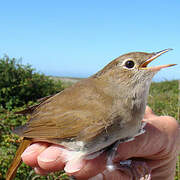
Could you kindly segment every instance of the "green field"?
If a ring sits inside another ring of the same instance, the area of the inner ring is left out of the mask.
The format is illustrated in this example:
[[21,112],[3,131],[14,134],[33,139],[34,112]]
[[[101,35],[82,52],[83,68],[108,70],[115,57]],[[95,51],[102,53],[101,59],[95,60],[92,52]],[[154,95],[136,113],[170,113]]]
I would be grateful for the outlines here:
[[[12,134],[11,135],[11,130],[15,127],[25,123],[26,121],[26,117],[24,116],[15,115],[13,112],[17,110],[23,109],[25,107],[16,108],[9,111],[1,107],[0,110],[0,179],[4,179],[5,177],[5,172],[6,172],[11,161],[14,155],[19,142],[19,141],[18,137]],[[179,95],[180,97],[178,86],[178,81],[166,81],[164,82],[156,83],[152,83],[150,90],[149,98],[148,100],[148,104],[153,110],[156,114],[161,115],[169,115],[174,117],[178,120],[180,120],[178,100]],[[28,168],[24,163],[19,169],[16,178],[16,180],[24,179],[55,179],[55,177],[60,176],[63,180],[67,179],[67,176],[63,173],[62,172],[57,175],[52,174],[46,177],[42,177],[40,178],[40,176],[34,174],[34,173],[29,166]],[[180,160],[180,156],[177,165],[176,171],[176,175],[175,179],[178,180],[180,179],[180,166],[179,168]],[[72,83],[66,84],[69,82],[64,82],[64,87],[66,87],[72,84]]]

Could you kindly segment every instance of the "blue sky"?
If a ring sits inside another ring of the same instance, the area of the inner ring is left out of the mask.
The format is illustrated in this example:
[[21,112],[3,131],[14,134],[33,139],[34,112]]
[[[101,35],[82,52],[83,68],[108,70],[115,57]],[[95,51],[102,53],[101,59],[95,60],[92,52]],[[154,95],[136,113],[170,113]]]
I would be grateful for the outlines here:
[[[13,1],[7,0],[5,1],[0,1],[0,57],[6,54],[12,57],[18,58],[22,57],[23,64],[31,64],[36,70],[49,75],[63,76],[86,77],[93,74],[100,69],[110,61],[124,53],[132,51],[138,51],[153,52],[168,48],[175,49],[157,59],[152,65],[175,63],[180,64],[180,0],[153,0],[149,1],[139,0],[113,0],[109,1],[105,0],[55,0],[51,1],[45,0],[35,0],[27,1],[21,0]],[[180,65],[166,69],[158,73],[155,80],[176,79],[180,79]]]

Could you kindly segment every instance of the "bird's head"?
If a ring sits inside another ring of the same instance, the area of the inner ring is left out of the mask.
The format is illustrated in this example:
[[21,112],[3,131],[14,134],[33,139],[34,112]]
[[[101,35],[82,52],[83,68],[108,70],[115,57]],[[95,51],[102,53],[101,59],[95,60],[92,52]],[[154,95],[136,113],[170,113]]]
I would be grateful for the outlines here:
[[168,67],[176,65],[177,64],[159,65],[161,66],[149,67],[147,65],[161,55],[173,49],[166,49],[155,53],[133,52],[122,55],[114,60],[112,61],[100,71],[95,75],[107,77],[105,78],[110,79],[113,81],[113,79],[119,83],[128,85],[140,83],[142,84],[146,82],[151,80],[156,73],[157,72],[162,69]]

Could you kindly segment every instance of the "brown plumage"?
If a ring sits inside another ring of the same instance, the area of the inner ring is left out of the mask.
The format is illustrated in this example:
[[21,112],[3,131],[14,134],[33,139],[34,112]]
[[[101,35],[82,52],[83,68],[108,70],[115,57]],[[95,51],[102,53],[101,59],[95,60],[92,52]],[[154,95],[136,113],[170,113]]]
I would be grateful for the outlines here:
[[[19,146],[24,149],[33,141],[44,141],[62,145],[66,148],[74,151],[81,152],[81,156],[82,156],[96,152],[112,144],[116,141],[133,137],[141,131],[141,121],[144,114],[148,92],[151,80],[155,73],[162,68],[170,66],[172,65],[161,66],[153,68],[146,68],[147,64],[154,59],[170,49],[155,53],[147,53],[139,52],[129,53],[121,56],[111,62],[100,71],[88,78],[80,81],[72,86],[53,96],[42,100],[40,104],[20,112],[23,113],[30,113],[31,117],[27,124],[13,131],[26,139],[23,141],[24,145]],[[11,177],[12,171],[16,171],[17,168],[12,165],[9,172],[8,170],[7,180],[12,179]],[[16,155],[20,157],[23,151],[21,149]],[[25,141],[29,143],[24,143]]]

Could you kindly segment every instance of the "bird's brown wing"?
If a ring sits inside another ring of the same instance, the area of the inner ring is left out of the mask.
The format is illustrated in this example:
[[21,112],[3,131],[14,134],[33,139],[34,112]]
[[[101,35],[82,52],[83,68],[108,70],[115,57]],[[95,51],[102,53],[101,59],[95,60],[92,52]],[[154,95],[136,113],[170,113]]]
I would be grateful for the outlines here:
[[86,140],[90,137],[92,138],[96,136],[99,132],[103,131],[107,124],[107,120],[112,104],[112,98],[106,95],[99,87],[98,82],[93,79],[88,79],[78,83],[71,87],[66,89],[58,94],[48,99],[39,106],[32,114],[30,121],[24,126],[16,130],[16,133],[22,136],[31,138],[50,139],[56,139],[73,138]]

